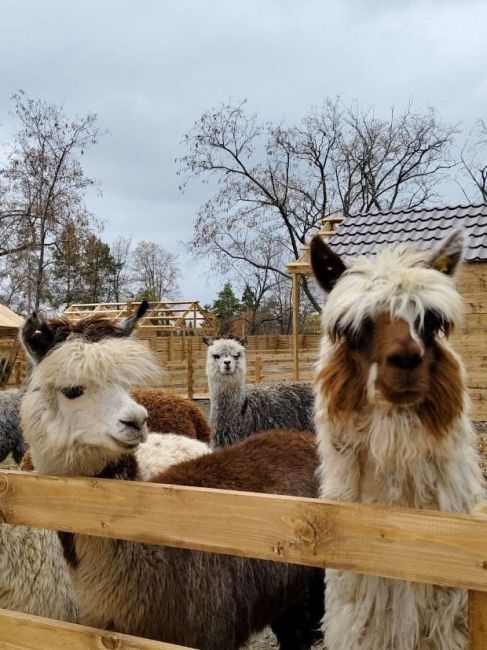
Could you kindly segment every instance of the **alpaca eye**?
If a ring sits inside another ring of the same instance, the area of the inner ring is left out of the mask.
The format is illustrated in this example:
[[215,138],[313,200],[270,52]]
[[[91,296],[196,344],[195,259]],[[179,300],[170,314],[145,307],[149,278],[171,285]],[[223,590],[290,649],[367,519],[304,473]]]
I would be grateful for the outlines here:
[[450,328],[443,315],[437,311],[433,310],[426,310],[424,316],[422,329],[421,329],[423,337],[427,343],[431,343],[436,335],[440,332],[448,333]]
[[240,354],[236,354],[238,355],[233,355],[233,357],[236,361],[237,360],[240,358]]
[[216,360],[220,359],[220,355],[216,354],[214,354],[212,355],[215,360]]
[[80,386],[76,386],[72,387],[69,387],[61,389],[61,391],[65,397],[71,400],[81,396],[84,392],[84,387]]

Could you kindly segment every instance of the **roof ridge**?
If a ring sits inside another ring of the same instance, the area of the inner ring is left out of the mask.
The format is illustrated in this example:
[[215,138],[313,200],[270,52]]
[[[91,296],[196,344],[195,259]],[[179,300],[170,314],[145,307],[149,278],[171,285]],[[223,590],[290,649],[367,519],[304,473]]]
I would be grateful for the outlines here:
[[470,209],[486,207],[487,209],[487,202],[482,202],[478,203],[470,203],[454,205],[425,207],[395,209],[364,212],[359,212],[347,215],[352,218],[359,216],[375,216],[393,214],[408,214],[423,212],[441,211],[472,208]]

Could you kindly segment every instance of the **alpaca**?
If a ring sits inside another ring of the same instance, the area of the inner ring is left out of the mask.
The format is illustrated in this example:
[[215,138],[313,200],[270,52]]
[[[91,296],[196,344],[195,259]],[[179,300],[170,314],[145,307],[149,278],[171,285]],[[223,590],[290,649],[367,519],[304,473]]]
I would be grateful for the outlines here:
[[[434,252],[417,251],[404,246],[380,252],[374,257],[354,260],[349,267],[317,236],[311,241],[311,262],[315,276],[328,295],[322,315],[323,335],[315,379],[316,397],[316,424],[321,462],[321,498],[331,500],[381,504],[469,513],[484,494],[473,429],[467,415],[468,403],[463,365],[446,340],[450,332],[461,321],[462,303],[453,278],[462,258],[464,242],[461,231],[456,231]],[[327,570],[324,630],[328,650],[433,650],[464,650],[467,646],[466,591],[357,574],[338,570]]]
[[0,462],[3,462],[7,456],[11,453],[15,462],[18,464],[22,458],[26,448],[21,432],[19,416],[19,409],[21,392],[17,389],[8,389],[10,390],[0,391]]
[[132,395],[136,402],[145,407],[149,413],[147,424],[149,431],[161,433],[175,433],[209,443],[211,430],[207,421],[201,410],[189,400],[159,388],[136,388],[131,391]]
[[[81,623],[208,650],[238,650],[251,634],[280,619],[303,598],[321,573],[319,569],[73,534],[61,533],[61,538],[79,605]],[[45,473],[93,476],[131,480],[140,476],[134,452],[147,435],[147,411],[130,397],[129,387],[160,372],[149,350],[129,335],[140,313],[140,308],[131,323],[122,326],[95,318],[86,319],[73,326],[58,320],[42,321],[32,315],[22,329],[22,341],[34,364],[21,405],[21,421],[36,470]],[[317,457],[313,435],[290,432],[277,436],[270,432],[249,439],[235,446],[196,458],[162,472],[151,480],[211,487],[312,497],[317,495]],[[310,647],[308,639],[288,639],[286,650],[303,650]]]
[[204,338],[204,342],[208,345],[206,369],[210,394],[210,413],[209,420],[213,433],[213,447],[221,447],[232,444],[247,437],[252,433],[259,432],[269,429],[288,429],[314,431],[313,412],[314,393],[310,384],[295,382],[291,383],[283,382],[266,383],[250,386],[246,386],[246,363],[244,341],[240,339],[226,338],[212,339]]

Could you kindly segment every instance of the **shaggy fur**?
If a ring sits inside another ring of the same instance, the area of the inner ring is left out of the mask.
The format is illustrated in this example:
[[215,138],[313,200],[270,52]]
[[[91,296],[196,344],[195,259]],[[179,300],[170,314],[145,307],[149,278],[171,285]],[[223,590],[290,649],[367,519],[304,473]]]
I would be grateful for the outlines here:
[[[61,536],[72,565],[71,573],[81,612],[81,621],[87,624],[174,642],[207,650],[237,650],[251,633],[278,619],[303,599],[321,572],[311,568],[98,538],[75,534]],[[84,337],[70,337],[68,341],[46,348],[43,355],[33,355],[37,363],[32,372],[21,407],[22,424],[36,469],[43,472],[107,477],[106,468],[110,466],[110,475],[126,478],[134,473],[134,461],[118,461],[146,439],[146,410],[130,398],[127,387],[128,358],[131,363],[131,376],[152,375],[151,353],[137,341],[110,338],[91,343]],[[183,468],[193,479],[183,478],[194,485],[291,494],[314,497],[317,492],[316,470],[317,458],[312,437],[290,433],[275,436],[272,432],[251,438],[236,446],[185,463]],[[40,329],[37,324],[24,329],[23,343],[31,351],[31,338]],[[286,648],[300,650],[310,646],[310,641],[297,638]],[[171,469],[156,478],[163,482],[173,479]],[[118,383],[115,370],[118,360],[123,365]],[[41,323],[43,334],[48,338],[49,322]],[[97,367],[103,369],[97,384],[95,371]],[[84,388],[74,392],[70,387]],[[200,463],[206,457],[210,463]]]
[[57,534],[53,531],[0,524],[0,608],[72,622],[77,622],[78,617],[77,606]]
[[17,465],[22,458],[26,448],[21,432],[19,415],[20,395],[20,391],[16,389],[8,389],[10,390],[0,391],[0,462],[3,462],[7,456],[11,453]]
[[147,424],[149,431],[161,433],[175,433],[206,442],[210,441],[210,429],[209,425],[200,409],[189,400],[161,389],[155,388],[138,388],[131,391],[135,401],[144,406],[149,414]]
[[273,382],[246,386],[246,368],[245,349],[241,341],[229,338],[222,338],[217,340],[205,339],[208,346],[206,367],[210,396],[210,413],[209,420],[213,433],[213,444],[216,448],[232,444],[245,438],[252,433],[272,429],[291,429],[303,431],[314,431],[313,412],[314,395],[311,385],[304,383]]
[[[461,302],[452,276],[460,257],[462,237],[454,234],[434,255],[402,248],[380,252],[375,258],[355,260],[348,270],[343,264],[341,277],[328,277],[328,271],[339,269],[335,254],[320,240],[314,239],[310,248],[314,272],[324,289],[331,289],[322,316],[323,335],[316,377],[316,420],[321,461],[321,496],[325,499],[404,506],[468,513],[484,495],[473,429],[466,412],[468,407],[463,368],[440,331],[447,332],[461,320]],[[326,573],[326,613],[323,621],[328,650],[437,650],[464,650],[467,646],[466,592],[459,590],[331,570]]]

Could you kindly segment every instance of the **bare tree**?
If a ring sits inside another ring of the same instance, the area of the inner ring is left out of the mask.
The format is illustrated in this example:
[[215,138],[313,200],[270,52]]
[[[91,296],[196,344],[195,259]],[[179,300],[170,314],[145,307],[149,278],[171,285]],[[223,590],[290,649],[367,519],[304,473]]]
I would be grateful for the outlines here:
[[[93,185],[94,181],[86,177],[79,158],[87,147],[95,143],[99,134],[96,124],[96,115],[90,114],[85,117],[69,119],[60,108],[42,101],[29,99],[22,90],[13,95],[14,113],[20,125],[7,165],[3,172],[2,219],[8,228],[13,218],[18,226],[11,231],[11,239],[3,242],[0,225],[0,246],[7,252],[29,250],[30,271],[34,273],[34,284],[28,307],[38,309],[45,293],[47,277],[46,271],[51,261],[50,251],[54,248],[60,231],[69,220],[76,220],[78,227],[89,227],[92,218],[86,210],[83,199],[85,190]],[[32,253],[35,257],[35,265],[32,260]]]
[[468,185],[474,190],[473,196],[464,186],[464,182],[460,184],[468,201],[475,201],[479,200],[487,202],[487,123],[483,120],[478,120],[475,126],[472,130],[466,143],[461,153],[461,161],[463,170],[466,176]]
[[[387,119],[377,118],[371,110],[364,110],[357,103],[348,108],[339,100],[327,101],[318,109],[312,110],[298,125],[287,127],[259,121],[258,116],[247,114],[244,102],[236,106],[226,104],[205,113],[182,140],[188,152],[180,161],[183,186],[195,177],[216,183],[216,192],[199,210],[189,248],[194,254],[214,256],[221,266],[237,259],[263,271],[266,267],[255,253],[258,242],[270,232],[290,261],[299,257],[301,247],[323,218],[336,211],[351,214],[372,209],[387,210],[396,207],[414,207],[427,204],[435,198],[435,186],[452,165],[448,154],[456,128],[443,124],[431,109],[424,114],[413,112],[411,105],[400,115],[393,110]],[[303,290],[315,309],[320,309],[307,279],[303,277]],[[270,266],[271,270],[289,279],[284,267]]]
[[121,302],[123,296],[127,298],[130,291],[130,287],[132,283],[132,277],[130,267],[130,251],[132,243],[131,238],[118,237],[110,246],[111,254],[114,261],[114,272],[111,281],[111,297],[116,302]]
[[166,250],[162,245],[147,241],[140,241],[135,247],[132,258],[132,265],[134,281],[138,287],[138,297],[154,301],[160,301],[165,297],[175,297],[179,291],[177,284],[180,273],[177,263],[177,256]]

